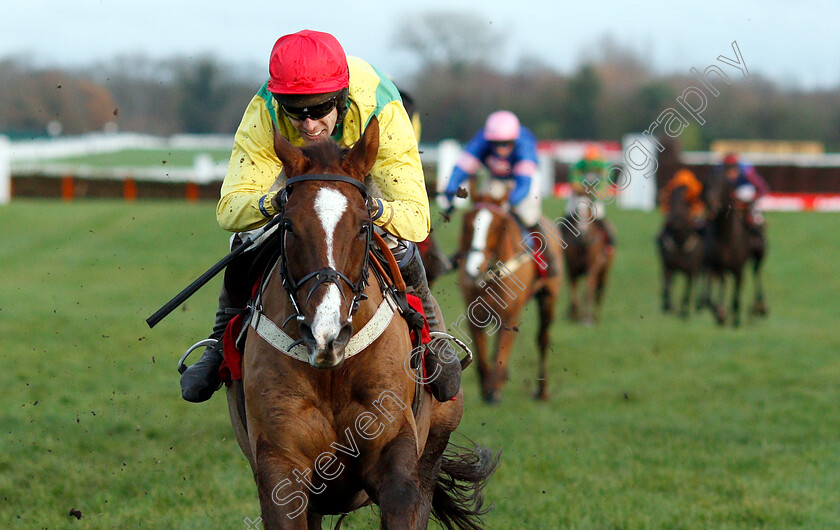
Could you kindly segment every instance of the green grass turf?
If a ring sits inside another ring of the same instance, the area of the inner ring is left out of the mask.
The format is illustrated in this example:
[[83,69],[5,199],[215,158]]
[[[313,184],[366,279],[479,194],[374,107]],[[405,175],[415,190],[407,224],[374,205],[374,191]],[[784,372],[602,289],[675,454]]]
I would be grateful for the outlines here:
[[[840,418],[836,412],[840,394],[840,335],[836,330],[840,291],[838,213],[768,213],[770,248],[764,272],[770,316],[737,329],[716,327],[708,313],[682,320],[659,312],[659,268],[653,243],[659,215],[613,209],[609,213],[619,232],[619,244],[600,325],[587,328],[560,319],[554,324],[549,376],[552,402],[538,404],[530,399],[536,373],[534,305],[527,308],[510,364],[511,375],[499,407],[481,404],[474,368],[465,373],[466,411],[459,432],[477,442],[503,451],[502,463],[485,494],[495,508],[486,518],[487,528],[840,528]],[[249,467],[233,438],[223,395],[198,406],[181,401],[175,364],[182,351],[209,331],[219,284],[217,278],[151,331],[144,319],[225,254],[227,236],[216,226],[212,203],[16,201],[0,209],[3,243],[0,247],[0,388],[0,528],[246,528],[244,518],[257,519],[259,508]],[[434,286],[449,321],[465,309],[452,275]],[[374,511],[366,509],[349,517],[342,528],[378,528]],[[457,221],[443,225],[435,215],[438,237],[447,251],[453,250]],[[544,207],[549,216],[559,215],[562,204],[550,200]],[[71,508],[83,512],[81,521],[69,516]]]

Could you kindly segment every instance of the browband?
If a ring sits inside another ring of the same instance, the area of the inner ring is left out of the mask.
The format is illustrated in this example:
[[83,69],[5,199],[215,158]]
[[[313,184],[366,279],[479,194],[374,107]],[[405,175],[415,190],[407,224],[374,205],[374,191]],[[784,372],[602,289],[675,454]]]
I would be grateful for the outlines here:
[[365,199],[367,199],[368,194],[366,186],[363,183],[356,179],[351,177],[341,175],[319,174],[307,174],[289,178],[286,182],[286,188],[298,182],[307,181],[325,181],[342,182],[354,185],[362,194]]

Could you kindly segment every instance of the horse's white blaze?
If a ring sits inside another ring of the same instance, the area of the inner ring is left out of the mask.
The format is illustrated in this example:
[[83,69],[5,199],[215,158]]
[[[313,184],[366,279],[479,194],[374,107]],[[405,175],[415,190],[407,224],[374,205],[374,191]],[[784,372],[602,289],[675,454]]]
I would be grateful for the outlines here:
[[469,251],[465,263],[465,270],[470,277],[476,277],[481,272],[480,269],[485,260],[484,251],[486,247],[489,230],[493,216],[492,212],[486,209],[480,209],[476,214],[473,225],[473,237]]
[[[325,233],[326,248],[328,267],[336,268],[334,254],[334,238],[336,229],[347,208],[347,199],[336,190],[324,188],[317,192],[314,207]],[[342,297],[338,286],[329,283],[326,292],[316,309],[311,328],[314,337],[319,348],[325,348],[327,343],[338,335],[341,325],[341,309]]]

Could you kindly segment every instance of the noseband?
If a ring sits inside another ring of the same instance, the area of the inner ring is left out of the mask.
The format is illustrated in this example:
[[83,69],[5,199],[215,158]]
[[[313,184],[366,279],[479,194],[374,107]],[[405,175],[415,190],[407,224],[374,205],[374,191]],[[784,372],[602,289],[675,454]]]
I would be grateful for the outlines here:
[[373,230],[373,224],[369,219],[365,224],[366,234],[363,262],[359,280],[354,283],[345,274],[330,267],[326,267],[309,273],[296,281],[290,274],[288,264],[288,254],[285,247],[286,234],[291,224],[290,220],[285,217],[285,208],[286,204],[295,184],[306,181],[339,182],[351,184],[359,191],[366,203],[368,196],[367,187],[361,182],[348,176],[323,174],[310,174],[290,178],[279,195],[280,215],[281,219],[278,229],[280,241],[280,253],[279,266],[283,285],[296,312],[284,322],[284,326],[293,316],[300,320],[304,319],[296,294],[302,284],[314,278],[315,282],[309,291],[306,299],[307,303],[318,286],[330,283],[335,284],[346,302],[346,297],[340,285],[341,281],[347,283],[353,294],[349,315],[351,320],[358,310],[360,302],[365,298],[364,291],[367,286],[367,274]]

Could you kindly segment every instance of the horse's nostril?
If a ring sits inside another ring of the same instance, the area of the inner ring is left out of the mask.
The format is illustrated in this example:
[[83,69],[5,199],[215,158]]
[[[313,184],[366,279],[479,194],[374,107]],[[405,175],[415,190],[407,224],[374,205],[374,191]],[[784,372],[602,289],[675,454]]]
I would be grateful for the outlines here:
[[298,326],[301,337],[305,342],[314,342],[314,336],[310,325],[304,322],[300,322]]
[[353,327],[351,323],[347,322],[348,323],[343,324],[335,341],[338,344],[346,345],[349,341],[352,336],[353,331]]

